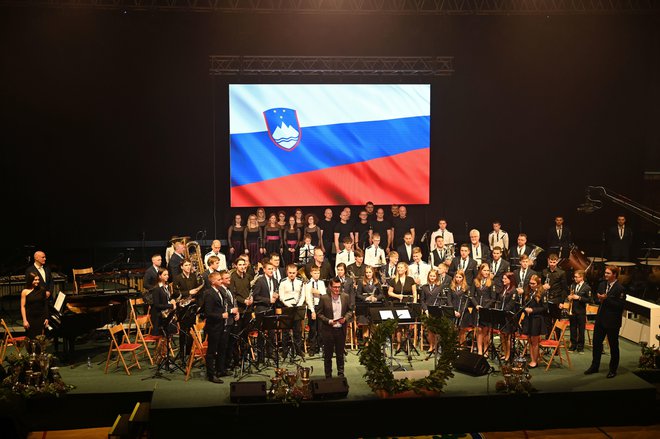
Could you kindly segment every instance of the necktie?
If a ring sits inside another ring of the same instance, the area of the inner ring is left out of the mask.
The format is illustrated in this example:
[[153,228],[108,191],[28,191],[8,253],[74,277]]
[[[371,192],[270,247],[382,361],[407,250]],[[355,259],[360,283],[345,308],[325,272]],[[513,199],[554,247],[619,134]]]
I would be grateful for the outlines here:
[[461,260],[461,269],[464,271],[466,267],[466,262],[465,260]]
[[416,263],[417,269],[417,275],[421,274],[420,273],[419,263]]
[[580,288],[581,284],[577,284],[576,286],[575,293],[576,294],[578,293]]
[[316,289],[317,289],[317,283],[315,280],[313,283],[313,288]]
[[499,240],[499,232],[497,232],[496,235],[496,242],[495,240],[496,244]]
[[292,292],[295,292],[295,284],[293,279],[291,280],[292,288]]
[[164,285],[164,287],[167,297],[167,298],[169,302],[170,295],[169,290],[167,285],[168,284]]
[[273,282],[271,278],[267,278],[268,284],[269,292],[272,296],[273,288]]
[[608,294],[612,286],[612,284],[608,283],[606,290],[606,294]]
[[619,233],[620,239],[623,239],[623,231],[624,231],[623,227],[619,227]]
[[518,255],[521,256],[523,252],[523,248],[522,247],[518,247]]
[[444,241],[444,229],[441,233],[441,235]]
[[522,270],[521,273],[521,282],[524,282],[525,278],[525,276],[526,270]]
[[494,276],[497,272],[498,266],[498,262],[493,262],[493,274]]
[[377,256],[377,252],[378,248],[379,247],[375,246],[374,251],[374,255]]
[[560,228],[558,228],[557,231],[558,238],[561,239],[561,237],[562,229]]

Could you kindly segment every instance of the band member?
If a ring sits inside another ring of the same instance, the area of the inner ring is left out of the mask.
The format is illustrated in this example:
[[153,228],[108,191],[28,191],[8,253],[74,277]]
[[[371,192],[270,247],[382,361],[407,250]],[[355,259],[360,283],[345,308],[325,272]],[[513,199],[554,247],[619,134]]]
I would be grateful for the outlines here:
[[28,266],[25,271],[26,280],[29,273],[35,273],[40,279],[40,287],[44,289],[47,298],[51,298],[54,287],[54,283],[50,267],[46,266],[46,254],[42,251],[36,251],[33,256],[33,264]]
[[438,229],[431,234],[430,243],[430,251],[437,249],[436,238],[437,236],[441,236],[445,245],[447,246],[455,244],[453,233],[447,230],[447,222],[445,218],[440,218],[438,222]]
[[202,273],[202,277],[205,285],[205,289],[210,287],[209,277],[211,273],[220,271],[219,267],[220,265],[220,259],[215,256],[210,256],[207,262],[209,268]]
[[333,211],[329,208],[324,209],[324,218],[320,222],[318,226],[321,230],[322,246],[321,246],[324,253],[330,257],[334,258],[332,255],[336,253],[337,249],[334,246],[334,231],[336,226],[336,222],[333,218]]
[[[266,225],[267,221],[266,212],[265,214],[265,209],[260,207],[256,211],[256,215],[250,215],[250,216],[254,216],[255,219],[258,227],[262,228]],[[249,216],[248,218],[248,226],[250,226],[249,220]]]
[[172,278],[174,278],[181,273],[181,265],[185,257],[185,245],[180,241],[174,242],[174,252],[170,258],[168,265],[168,271]]
[[153,288],[158,284],[158,273],[162,263],[162,256],[159,254],[155,254],[151,256],[152,265],[146,269],[143,279],[143,287],[145,291],[149,291]]
[[342,291],[348,294],[351,300],[351,304],[354,309],[355,301],[355,283],[353,279],[348,276],[347,269],[346,265],[342,261],[336,268],[336,276],[341,282],[341,287]]
[[[245,316],[251,309],[252,301],[252,297],[250,293],[250,285],[253,277],[248,274],[247,270],[249,266],[249,261],[241,257],[236,259],[236,269],[231,272],[229,289],[232,294],[241,316]],[[237,331],[243,338],[247,337],[247,333],[243,331],[249,322],[249,318],[245,317],[238,320]]]
[[224,289],[224,279],[229,285],[229,274],[224,270],[222,273],[218,272],[211,273],[209,279],[210,287],[204,290],[203,309],[206,320],[204,331],[207,336],[206,371],[208,380],[215,383],[224,383],[220,376],[223,371],[221,369],[221,357],[223,353],[223,349],[222,342],[225,324],[225,321],[229,316]]
[[364,275],[357,281],[356,300],[359,302],[365,302],[372,303],[381,301],[383,298],[382,293],[381,284],[375,275],[375,270],[373,267],[366,265],[364,271]]
[[[313,299],[311,295],[307,296],[302,280],[297,277],[297,268],[295,264],[289,264],[286,268],[286,273],[287,277],[279,283],[278,289],[280,302],[287,308],[298,307],[304,308],[310,311],[312,320],[316,320],[316,313],[313,304]],[[304,329],[302,326],[306,312],[297,312],[293,314],[293,322],[291,330],[286,330],[283,335],[284,352],[282,357],[286,358],[291,352],[291,361],[297,356],[304,357],[302,342],[302,333]],[[291,332],[293,332],[293,346],[291,342]]]
[[524,290],[528,290],[529,286],[529,281],[533,275],[537,275],[537,273],[530,268],[529,269],[530,260],[527,256],[523,254],[520,258],[520,268],[514,271],[514,274],[516,278],[517,290],[518,294],[522,296],[526,294]]
[[365,210],[361,210],[358,215],[358,220],[355,224],[355,235],[356,248],[363,250],[369,246],[371,238],[372,231],[372,227],[371,223],[368,218],[368,214]]
[[[446,306],[448,303],[448,297],[446,293],[442,288],[439,281],[439,274],[437,269],[431,269],[428,273],[426,283],[420,288],[420,300],[422,309],[428,316],[428,306]],[[428,329],[427,334],[427,338],[429,345],[428,353],[434,352],[438,339],[437,335]]]
[[323,229],[317,225],[318,219],[316,215],[312,214],[307,214],[305,217],[305,227],[303,230],[303,235],[308,234],[310,235],[310,242],[313,247],[320,247],[325,253],[326,249],[324,248],[322,236]]
[[41,283],[40,276],[36,273],[32,272],[28,272],[25,278],[26,280],[24,288],[21,292],[20,308],[27,339],[35,339],[38,335],[43,335],[44,331],[48,326],[48,318],[49,314],[48,299],[45,288]]
[[[192,273],[192,263],[190,259],[185,258],[181,266],[183,272],[174,279],[173,288],[173,297],[180,300],[179,305],[181,310],[184,306],[191,306],[189,302],[196,299],[199,293],[205,285],[201,277]],[[185,360],[192,347],[192,340],[190,337],[189,332],[195,322],[195,314],[179,317],[179,323],[180,329],[179,333],[180,355],[185,365]]]
[[[502,293],[500,299],[500,309],[515,314],[519,312],[521,298],[516,289],[516,279],[514,274],[508,271],[504,273],[501,279],[502,283]],[[500,333],[503,361],[510,361],[511,357],[513,334],[517,332],[518,328],[518,321],[513,319],[506,322],[500,329]]]
[[221,283],[219,290],[224,300],[225,312],[223,316],[225,323],[220,345],[220,351],[217,375],[221,377],[230,375],[229,370],[233,369],[235,365],[234,358],[234,349],[236,342],[240,318],[240,312],[235,299],[229,288],[231,284],[231,276],[227,270],[219,271]]
[[510,252],[509,257],[511,264],[512,268],[521,267],[519,262],[522,255],[530,255],[532,251],[532,247],[527,244],[527,234],[522,233],[517,236],[517,246]]
[[408,264],[412,261],[412,255],[414,239],[412,233],[408,232],[403,235],[403,243],[397,247],[397,251],[399,256],[399,261]]
[[384,269],[384,277],[385,281],[389,283],[396,275],[398,262],[399,262],[399,255],[397,251],[390,251],[388,263]]
[[453,307],[459,331],[459,345],[464,345],[468,330],[474,326],[476,313],[468,305],[469,301],[469,291],[464,270],[458,270],[453,277],[450,287],[450,300]]
[[[324,281],[320,280],[321,270],[318,266],[314,266],[310,268],[310,280],[305,286],[306,290],[305,293],[309,299],[310,296],[313,304],[314,312],[318,315],[320,312],[320,300],[322,296],[326,294],[326,286]],[[309,327],[308,338],[308,353],[311,355],[316,355],[322,345],[320,340],[319,323],[319,319],[312,320],[312,312],[308,311],[308,323]]]
[[296,263],[298,259],[297,256],[297,249],[301,240],[301,229],[296,227],[295,218],[294,216],[289,216],[287,226],[283,233],[285,247],[284,256],[284,260],[286,264]]
[[312,239],[310,233],[305,233],[302,244],[298,250],[298,260],[299,264],[305,266],[310,263],[313,259],[313,254],[315,247],[312,243]]
[[388,296],[401,302],[412,302],[417,303],[418,296],[417,295],[417,286],[413,278],[408,275],[409,267],[405,262],[399,262],[397,265],[397,269],[394,278],[390,280],[388,291]]
[[564,225],[564,218],[561,216],[556,216],[554,220],[555,222],[555,226],[551,227],[548,232],[547,244],[548,246],[548,251],[559,255],[559,257],[567,257],[570,250],[570,246],[573,241],[570,229]]
[[245,228],[242,224],[242,216],[239,214],[235,214],[232,225],[228,228],[229,250],[229,263],[234,265],[238,256],[239,255],[244,253],[244,232]]
[[332,378],[332,358],[334,353],[336,358],[337,372],[338,376],[344,376],[344,356],[347,324],[351,321],[353,313],[350,304],[350,299],[347,294],[341,292],[341,281],[337,278],[333,278],[330,282],[330,288],[331,294],[322,295],[320,302],[320,310],[318,317],[321,322],[324,356],[324,370],[326,378]]
[[[565,272],[557,266],[559,259],[558,254],[551,253],[547,259],[548,267],[542,271],[543,286],[542,287],[546,293],[547,301],[560,307],[566,299],[568,292],[568,287]],[[548,330],[550,331],[554,325],[556,318],[550,318],[548,322],[549,326]],[[561,334],[561,330],[557,329],[557,338]]]
[[335,270],[339,263],[343,263],[347,266],[355,262],[355,256],[352,248],[353,246],[353,240],[349,237],[344,237],[343,242],[342,240],[343,245],[343,249],[337,253],[335,265]]
[[211,246],[211,250],[204,257],[204,266],[208,268],[208,260],[211,256],[215,256],[219,258],[220,263],[219,264],[219,270],[227,270],[227,263],[225,255],[221,251],[221,244],[220,240],[213,240]]
[[577,270],[574,274],[574,283],[571,284],[569,293],[567,297],[569,301],[565,308],[568,312],[570,327],[570,344],[569,351],[576,351],[581,354],[584,353],[584,344],[586,320],[586,305],[592,302],[591,287],[585,281],[585,274],[584,270]]
[[376,211],[375,217],[372,221],[372,243],[373,241],[373,235],[378,233],[380,237],[380,241],[379,245],[381,249],[388,253],[392,250],[392,246],[393,230],[391,223],[385,216],[383,208],[378,208]]
[[478,355],[484,355],[487,351],[490,341],[491,329],[491,322],[483,322],[479,317],[479,313],[482,308],[491,308],[495,302],[495,295],[493,289],[494,284],[490,277],[490,268],[488,263],[483,263],[479,266],[478,273],[471,288],[471,303],[477,310],[478,322],[476,332]]
[[493,230],[489,233],[488,238],[489,246],[492,253],[495,247],[500,247],[502,252],[508,254],[509,246],[509,236],[507,232],[502,230],[500,220],[493,221]]
[[270,261],[263,261],[263,267],[264,271],[262,276],[257,279],[252,289],[252,294],[255,307],[257,312],[263,312],[273,309],[279,298],[278,287],[278,281],[273,277],[274,267]]
[[489,256],[490,252],[487,246],[480,242],[480,233],[477,229],[473,229],[469,232],[470,242],[470,257],[475,260],[477,266],[480,266],[482,262],[489,262]]
[[350,238],[351,244],[354,240],[353,226],[349,222],[350,214],[350,210],[344,209],[340,214],[340,221],[335,225],[334,234],[334,246],[338,255],[344,247],[340,244],[345,242],[346,238]]
[[[263,237],[261,228],[259,225],[258,220],[256,215],[250,215],[248,218],[247,226],[244,231],[244,243],[245,253],[249,255],[251,265],[256,266],[259,260],[260,255],[264,254],[266,249],[262,247]],[[265,213],[264,215],[264,222],[265,220]]]
[[440,264],[435,269],[438,273],[438,280],[439,284],[444,291],[448,291],[451,283],[452,278],[448,274],[448,266],[445,264]]
[[608,232],[607,239],[609,250],[609,256],[611,261],[630,261],[630,254],[633,241],[633,232],[630,227],[626,224],[626,217],[623,215],[619,215],[616,220],[617,225],[611,227]]
[[314,266],[320,270],[320,279],[324,281],[331,278],[333,274],[332,268],[328,260],[326,260],[323,250],[319,248],[315,248],[313,252],[313,259],[310,263],[305,266],[305,271],[307,278],[311,278],[311,270]]
[[282,253],[282,229],[277,223],[277,218],[274,213],[269,215],[268,222],[264,228],[265,244],[266,253],[271,254],[275,253],[279,255]]
[[534,368],[538,366],[539,356],[539,345],[542,335],[547,333],[547,325],[545,319],[548,312],[547,298],[541,284],[541,279],[537,274],[533,274],[529,280],[529,291],[525,294],[523,299],[524,307],[524,316],[522,329],[523,333],[529,337],[529,348],[531,360],[527,367]]
[[385,252],[380,246],[381,242],[381,235],[377,232],[372,233],[372,245],[366,248],[365,252],[365,256],[364,260],[365,264],[374,267],[380,267],[384,265],[386,261]]
[[[411,244],[415,242],[415,227],[411,218],[407,216],[407,210],[406,206],[399,206],[398,210],[399,214],[398,217],[393,218],[392,222],[393,228],[393,245],[397,248],[403,244],[405,240],[405,234],[410,233],[412,237]],[[401,253],[399,257],[402,257]]]
[[429,258],[429,262],[433,267],[437,267],[441,264],[446,265],[448,268],[454,256],[449,248],[445,246],[443,237],[440,235],[435,236],[435,249],[430,252]]
[[619,332],[622,322],[622,315],[626,300],[626,293],[624,287],[618,282],[619,270],[619,266],[612,266],[608,265],[605,269],[603,282],[601,282],[597,290],[596,298],[599,305],[599,309],[595,319],[593,339],[593,354],[591,366],[585,372],[585,374],[592,374],[598,372],[603,348],[603,343],[606,336],[610,347],[610,356],[609,371],[606,378],[612,378],[616,376],[619,363],[620,354],[619,347]]
[[243,255],[239,255],[237,259],[241,259],[245,261],[246,265],[246,273],[250,279],[250,280],[254,279],[257,274],[254,267],[251,264],[249,255],[245,254],[241,254]]
[[470,248],[468,244],[462,244],[459,251],[460,257],[458,258],[454,258],[451,263],[449,269],[449,274],[453,277],[458,270],[463,271],[465,279],[468,285],[472,285],[478,267],[475,261],[470,256]]
[[284,268],[280,266],[281,259],[279,254],[275,253],[271,253],[269,259],[274,268],[273,271],[273,276],[275,280],[279,283],[286,275]]
[[422,260],[422,251],[420,247],[415,247],[412,252],[412,260],[409,266],[409,273],[413,278],[418,288],[426,282],[428,274],[432,267],[428,264]]
[[503,254],[502,250],[499,246],[495,246],[492,250],[491,271],[491,278],[501,289],[502,283],[502,278],[505,273],[510,271],[510,263],[503,259]]
[[366,265],[362,262],[364,262],[364,255],[362,250],[356,249],[354,253],[355,257],[355,262],[347,266],[346,271],[349,277],[355,280],[361,279],[364,275]]
[[153,326],[152,331],[152,335],[164,335],[161,327],[164,322],[163,321],[162,311],[169,310],[173,312],[176,307],[176,303],[171,294],[168,283],[169,277],[169,273],[167,269],[159,268],[158,275],[158,283],[150,292],[153,303],[150,308],[151,320]]

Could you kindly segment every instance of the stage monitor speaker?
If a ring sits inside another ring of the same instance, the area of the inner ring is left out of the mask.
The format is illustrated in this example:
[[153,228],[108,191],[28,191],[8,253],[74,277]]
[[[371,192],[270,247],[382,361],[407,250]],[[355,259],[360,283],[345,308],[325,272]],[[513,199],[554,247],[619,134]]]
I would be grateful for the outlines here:
[[239,381],[230,383],[230,402],[235,403],[266,402],[266,393],[267,385],[266,381],[248,381],[242,382]]
[[345,377],[335,377],[337,378],[312,379],[310,384],[312,389],[313,399],[318,400],[336,399],[345,398],[348,393],[349,386]]
[[491,367],[484,356],[466,351],[460,351],[459,355],[454,364],[456,370],[475,376],[480,376],[488,374],[491,370]]

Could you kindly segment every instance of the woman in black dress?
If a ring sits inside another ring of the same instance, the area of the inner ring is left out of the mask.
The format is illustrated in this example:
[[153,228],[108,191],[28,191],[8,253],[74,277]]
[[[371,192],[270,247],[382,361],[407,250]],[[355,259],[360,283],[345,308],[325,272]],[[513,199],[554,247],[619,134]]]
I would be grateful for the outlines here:
[[[476,308],[478,314],[482,308],[491,308],[495,302],[495,298],[493,292],[493,283],[490,277],[490,267],[488,263],[482,263],[479,267],[478,273],[473,283],[471,290],[471,300],[472,306]],[[492,326],[490,322],[483,322],[478,318],[477,333],[477,350],[479,355],[484,355],[487,351],[490,340]]]
[[265,210],[266,209],[259,207],[256,211],[256,218],[258,226],[262,228],[266,225],[267,221]]
[[23,324],[28,338],[33,339],[39,335],[43,335],[45,327],[48,325],[48,308],[47,297],[45,288],[40,285],[40,279],[37,274],[31,272],[26,275],[26,281],[25,286],[21,293],[21,312],[23,320]]
[[285,243],[284,260],[286,265],[294,263],[297,263],[297,252],[298,246],[301,240],[300,235],[300,229],[297,228],[295,224],[295,216],[290,216],[288,220],[287,226],[284,232],[284,245]]
[[[417,287],[413,278],[408,275],[408,264],[404,262],[399,262],[397,265],[396,274],[390,281],[388,292],[388,296],[399,302],[410,302],[417,303]],[[398,345],[397,350],[399,350],[401,346],[401,341],[403,332],[406,328],[400,326],[396,336]]]
[[[359,303],[373,303],[381,301],[383,300],[381,284],[376,277],[374,268],[370,266],[365,266],[363,278],[357,280],[356,301]],[[362,336],[365,341],[369,338],[369,324],[370,322],[368,314],[356,314],[357,323],[362,329]],[[367,313],[370,308],[366,308]]]
[[527,367],[533,368],[537,367],[539,358],[539,346],[541,335],[546,333],[546,316],[548,312],[547,296],[542,286],[540,277],[536,274],[531,276],[529,283],[529,293],[526,293],[523,301],[525,305],[524,311],[523,330],[523,334],[527,335],[529,339],[531,361]]
[[[516,289],[516,278],[513,272],[508,272],[503,275],[502,280],[503,288],[500,300],[500,309],[514,313],[514,315],[520,310],[520,298]],[[515,321],[508,321],[505,325],[500,328],[500,335],[502,350],[502,356],[505,361],[510,361],[512,342],[512,334],[516,333],[517,320]]]
[[287,223],[286,212],[282,210],[279,210],[277,214],[277,223],[279,227],[283,230],[287,228]]
[[242,217],[240,214],[236,214],[233,222],[231,226],[229,227],[227,236],[229,240],[229,263],[230,265],[234,264],[239,255],[243,254],[244,250],[244,232],[245,228],[242,224]]
[[275,213],[271,213],[268,217],[268,222],[264,228],[265,244],[266,254],[271,255],[274,253],[278,255],[282,255],[282,228],[278,225],[277,221],[277,217]]
[[[173,315],[171,314],[176,307],[176,303],[172,296],[172,291],[170,291],[168,282],[169,278],[169,273],[167,269],[163,268],[158,268],[158,284],[150,290],[153,302],[150,309],[151,321],[153,326],[152,330],[152,334],[156,336],[164,335],[163,326],[167,324],[167,331],[168,335],[173,335],[176,331],[176,327],[172,322]],[[163,316],[162,312],[166,310],[171,310],[167,317]]]
[[296,227],[300,229],[301,231],[306,225],[306,224],[304,220],[304,215],[302,209],[298,208],[295,211],[295,215]]
[[253,267],[256,266],[259,261],[260,255],[264,253],[265,250],[262,245],[262,230],[259,226],[257,220],[257,216],[252,214],[253,215],[249,215],[247,225],[244,230],[244,240],[245,254],[249,255],[250,263]]
[[[439,274],[437,269],[431,269],[427,276],[427,283],[422,286],[420,292],[421,299],[420,300],[423,311],[428,315],[428,306],[447,306],[447,297],[443,295],[442,289],[439,280]],[[435,349],[436,344],[438,339],[436,334],[428,330],[427,333],[427,338],[429,345],[428,353],[432,353]]]
[[305,218],[305,226],[303,235],[307,233],[311,236],[311,243],[315,248],[319,247],[325,252],[322,239],[322,232],[321,228],[317,226],[317,217],[313,214],[307,214]]
[[459,332],[459,344],[462,345],[465,343],[466,337],[468,330],[474,326],[476,319],[473,318],[476,313],[470,312],[468,305],[469,301],[469,292],[467,283],[465,278],[465,274],[463,270],[458,270],[454,276],[450,284],[450,298],[452,306],[453,306]]

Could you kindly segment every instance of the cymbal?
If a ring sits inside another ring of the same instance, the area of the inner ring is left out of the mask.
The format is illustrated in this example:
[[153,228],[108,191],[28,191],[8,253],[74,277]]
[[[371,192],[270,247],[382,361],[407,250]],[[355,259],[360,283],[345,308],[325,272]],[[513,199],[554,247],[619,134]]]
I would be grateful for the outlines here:
[[660,260],[654,259],[649,259],[648,261],[644,260],[640,261],[640,264],[650,266],[660,266]]
[[635,266],[636,264],[632,262],[622,261],[610,261],[609,260],[608,265],[612,265],[622,267],[626,267]]

